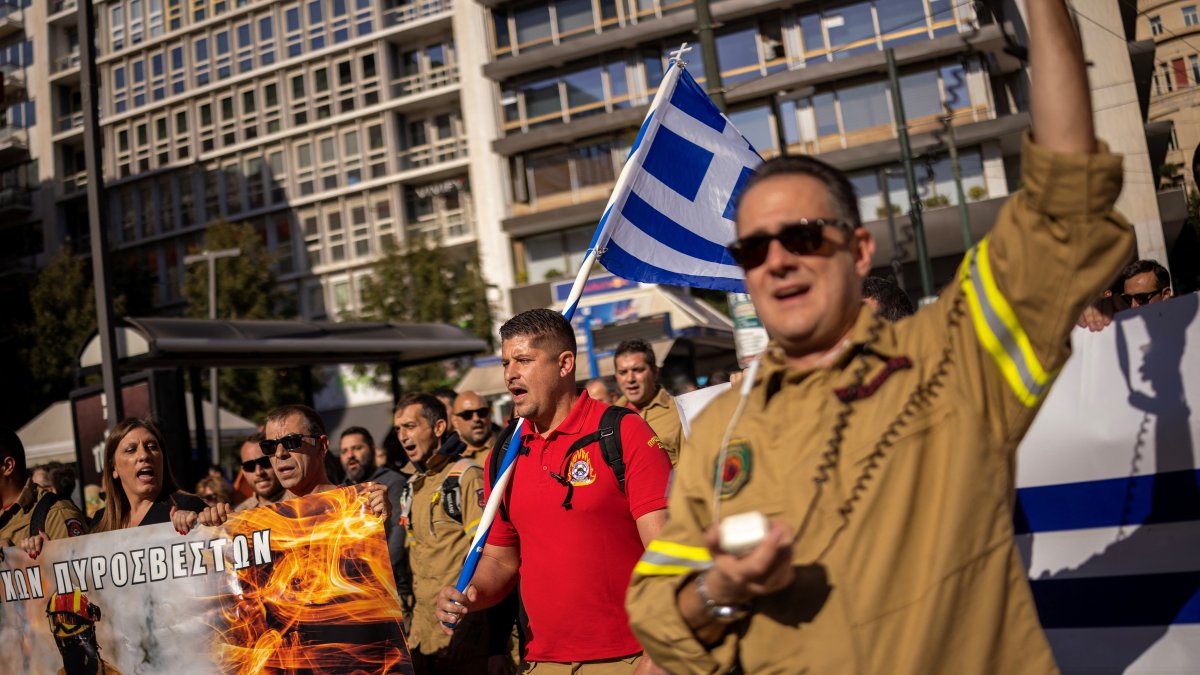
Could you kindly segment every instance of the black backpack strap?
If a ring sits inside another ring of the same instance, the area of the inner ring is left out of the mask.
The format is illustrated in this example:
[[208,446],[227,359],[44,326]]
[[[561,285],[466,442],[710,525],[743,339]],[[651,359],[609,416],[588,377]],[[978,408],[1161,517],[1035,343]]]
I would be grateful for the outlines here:
[[562,505],[566,509],[570,510],[573,493],[573,484],[568,476],[570,468],[565,465],[575,453],[593,443],[599,442],[605,463],[610,467],[623,494],[625,490],[625,469],[620,430],[621,421],[625,415],[636,414],[631,409],[611,405],[602,415],[597,430],[578,439],[569,447],[563,459],[563,465],[560,469],[560,473],[550,473],[551,477],[568,489]]
[[[506,453],[508,444],[512,437],[519,420],[514,418],[499,434],[497,441],[490,454],[490,458],[487,464],[487,477],[489,489],[494,487],[500,473],[500,466]],[[507,521],[508,513],[504,501],[501,497],[500,507],[501,514]],[[518,449],[519,454],[527,450],[523,447]]]
[[46,491],[38,501],[35,506],[31,516],[29,527],[29,535],[33,536],[43,531],[48,514],[55,504],[63,498],[50,491]]
[[623,457],[623,451],[621,439],[621,424],[625,415],[636,414],[630,408],[615,406],[611,406],[604,412],[600,421],[600,445],[605,462],[610,466],[617,480],[620,489],[624,494],[625,488],[625,475],[626,469]]

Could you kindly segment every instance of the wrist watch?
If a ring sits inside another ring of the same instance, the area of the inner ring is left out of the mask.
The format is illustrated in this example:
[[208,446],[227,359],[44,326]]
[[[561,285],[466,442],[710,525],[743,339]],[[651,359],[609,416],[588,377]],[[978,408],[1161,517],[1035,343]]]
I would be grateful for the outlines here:
[[703,604],[707,615],[715,621],[721,623],[732,623],[747,617],[753,606],[749,603],[737,605],[725,605],[719,604],[712,599],[708,592],[706,581],[707,570],[696,576],[695,587],[697,595]]

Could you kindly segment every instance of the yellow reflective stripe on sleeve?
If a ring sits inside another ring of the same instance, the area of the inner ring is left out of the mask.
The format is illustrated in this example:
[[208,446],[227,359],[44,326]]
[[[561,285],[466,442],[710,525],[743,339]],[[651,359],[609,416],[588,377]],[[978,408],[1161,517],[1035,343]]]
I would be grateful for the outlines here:
[[1035,353],[1027,335],[1011,307],[1001,293],[992,273],[988,256],[988,237],[967,253],[960,272],[962,288],[967,299],[976,333],[981,344],[992,356],[1006,381],[1018,399],[1027,407],[1035,406],[1046,393],[1054,375],[1043,368]]
[[465,533],[470,536],[474,536],[474,534],[481,520],[479,517],[465,526],[464,529]]
[[711,556],[706,548],[702,547],[689,546],[662,540],[652,540],[635,568],[635,573],[644,576],[676,576],[691,573],[709,568],[712,564]]

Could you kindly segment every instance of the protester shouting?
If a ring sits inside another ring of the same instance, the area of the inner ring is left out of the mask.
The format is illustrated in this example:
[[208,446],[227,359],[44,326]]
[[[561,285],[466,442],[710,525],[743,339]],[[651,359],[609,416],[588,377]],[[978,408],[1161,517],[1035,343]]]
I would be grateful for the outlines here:
[[200,511],[206,504],[196,496],[180,491],[173,475],[162,434],[154,423],[147,419],[127,418],[110,430],[105,444],[102,481],[105,492],[105,506],[93,516],[91,532],[100,532],[168,522],[173,510]]

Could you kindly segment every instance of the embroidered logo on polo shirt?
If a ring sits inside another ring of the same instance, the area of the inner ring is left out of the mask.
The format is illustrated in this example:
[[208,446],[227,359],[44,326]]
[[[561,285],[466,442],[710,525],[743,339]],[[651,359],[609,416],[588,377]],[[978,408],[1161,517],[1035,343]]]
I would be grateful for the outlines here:
[[752,466],[751,450],[748,442],[744,439],[732,439],[729,444],[724,465],[723,467],[714,467],[715,471],[720,470],[721,486],[720,495],[722,500],[729,499],[738,493],[746,484],[750,478]]
[[585,449],[581,449],[573,453],[568,461],[569,471],[568,475],[571,485],[578,487],[592,484],[596,478],[596,472],[590,460],[590,455]]
[[649,439],[647,443],[649,447],[657,447],[665,450],[665,447],[658,435],[654,435]]

